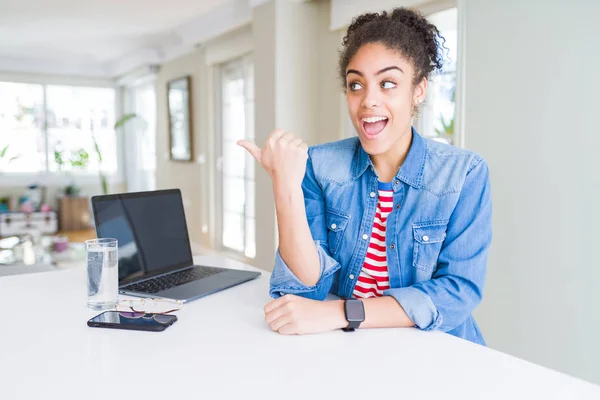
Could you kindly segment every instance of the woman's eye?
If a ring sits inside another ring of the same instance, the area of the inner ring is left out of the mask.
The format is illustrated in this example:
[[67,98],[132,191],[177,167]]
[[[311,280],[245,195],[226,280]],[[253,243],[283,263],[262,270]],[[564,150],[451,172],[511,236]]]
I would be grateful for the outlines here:
[[356,82],[353,82],[349,84],[349,87],[351,91],[355,91],[361,88],[361,86],[360,84]]
[[384,81],[383,83],[382,81],[381,87],[384,89],[390,89],[396,87],[396,84],[394,82],[390,81]]

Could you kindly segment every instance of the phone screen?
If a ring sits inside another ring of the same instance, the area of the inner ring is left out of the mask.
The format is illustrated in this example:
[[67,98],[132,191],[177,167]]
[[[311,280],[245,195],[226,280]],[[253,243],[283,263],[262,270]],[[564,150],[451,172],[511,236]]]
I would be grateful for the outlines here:
[[118,328],[119,326],[143,330],[147,329],[150,330],[158,328],[162,328],[170,325],[178,318],[173,315],[149,314],[132,312],[107,311],[98,315],[90,320],[89,323],[96,326],[101,325],[109,325]]

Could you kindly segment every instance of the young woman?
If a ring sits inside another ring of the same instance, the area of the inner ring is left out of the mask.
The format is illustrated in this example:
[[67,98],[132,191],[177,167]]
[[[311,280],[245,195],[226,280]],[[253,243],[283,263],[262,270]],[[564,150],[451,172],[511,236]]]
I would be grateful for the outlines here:
[[[427,80],[433,70],[441,68],[441,37],[437,28],[416,12],[399,7],[390,13],[369,13],[354,19],[344,39],[339,65],[350,116],[359,136],[309,148],[302,140],[281,129],[273,131],[262,149],[248,141],[239,141],[271,176],[278,219],[280,243],[271,280],[270,295],[276,299],[265,306],[265,319],[272,329],[282,334],[306,334],[341,329],[384,327],[417,327],[423,330],[440,330],[483,345],[483,338],[471,314],[482,298],[488,250],[491,240],[491,201],[488,166],[478,154],[422,138],[412,127],[412,118],[426,96]],[[322,301],[330,293],[340,296],[341,300]]]

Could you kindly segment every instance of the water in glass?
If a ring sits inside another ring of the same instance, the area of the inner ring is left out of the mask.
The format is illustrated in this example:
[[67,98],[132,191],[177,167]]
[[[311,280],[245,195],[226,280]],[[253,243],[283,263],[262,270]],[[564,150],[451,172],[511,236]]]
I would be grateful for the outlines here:
[[96,239],[87,243],[88,295],[88,307],[97,310],[104,310],[114,308],[118,299],[118,249],[116,240],[110,241],[101,241],[104,239]]

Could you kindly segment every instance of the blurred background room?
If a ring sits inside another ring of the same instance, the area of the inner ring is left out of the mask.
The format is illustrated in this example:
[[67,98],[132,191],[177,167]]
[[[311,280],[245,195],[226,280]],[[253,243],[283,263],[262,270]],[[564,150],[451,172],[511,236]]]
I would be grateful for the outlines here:
[[85,252],[82,242],[95,236],[89,198],[95,195],[172,188],[181,188],[193,253],[219,253],[271,271],[278,242],[270,179],[235,142],[247,137],[262,145],[273,128],[281,127],[303,138],[310,145],[337,140],[355,135],[337,76],[338,49],[353,16],[407,5],[418,9],[437,25],[447,42],[445,70],[430,81],[427,100],[414,124],[421,135],[481,153],[490,165],[494,214],[493,238],[483,303],[475,313],[489,347],[600,385],[600,261],[595,252],[600,224],[600,131],[597,113],[600,90],[600,35],[596,29],[600,2],[595,0],[57,0],[0,0],[0,276],[28,273],[51,273],[57,269],[81,267]]

